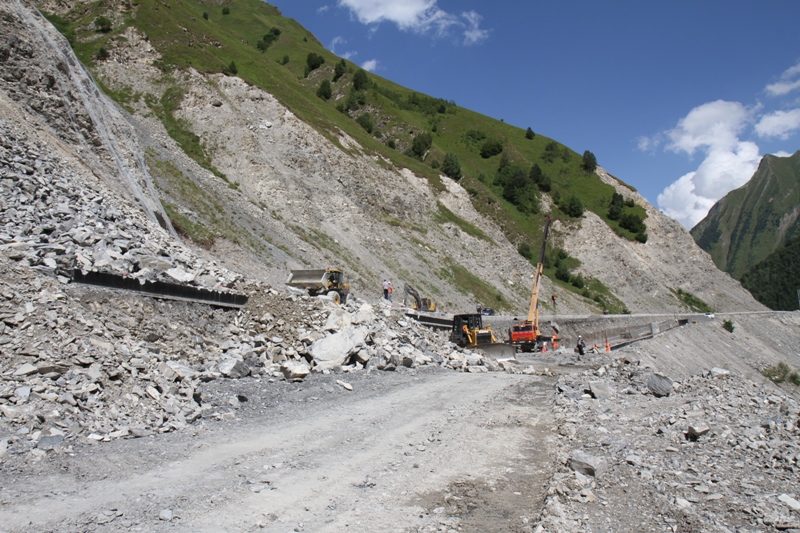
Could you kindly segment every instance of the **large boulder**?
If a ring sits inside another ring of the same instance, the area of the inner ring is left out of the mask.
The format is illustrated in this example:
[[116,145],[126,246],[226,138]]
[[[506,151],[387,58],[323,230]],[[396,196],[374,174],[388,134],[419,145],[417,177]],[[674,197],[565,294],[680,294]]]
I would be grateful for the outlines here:
[[314,342],[309,348],[309,352],[315,364],[315,369],[320,371],[329,370],[344,363],[350,355],[364,346],[367,334],[367,329],[363,327],[351,327]]
[[227,358],[218,363],[218,369],[221,374],[229,378],[238,379],[246,376],[250,374],[250,368],[241,360],[233,358]]
[[655,397],[662,397],[669,396],[673,390],[673,381],[667,377],[657,373],[653,373],[649,378],[647,384],[648,389]]
[[332,310],[323,328],[328,331],[341,331],[350,328],[353,322],[351,314],[340,307],[338,307]]
[[377,320],[377,316],[374,311],[374,308],[369,303],[364,303],[353,317],[353,323],[358,324],[371,324]]
[[607,383],[603,381],[590,381],[589,384],[589,388],[591,393],[594,398],[601,400],[611,398],[614,394],[614,389]]
[[578,450],[572,453],[567,464],[571,469],[584,475],[598,477],[607,468],[606,461],[602,458],[591,455]]

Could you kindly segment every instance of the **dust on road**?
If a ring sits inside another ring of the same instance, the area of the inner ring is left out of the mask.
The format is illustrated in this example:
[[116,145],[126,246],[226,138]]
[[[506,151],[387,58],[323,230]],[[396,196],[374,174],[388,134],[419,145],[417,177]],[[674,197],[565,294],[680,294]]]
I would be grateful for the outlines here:
[[540,376],[501,374],[471,374],[434,371],[345,376],[355,389],[352,393],[335,384],[342,376],[315,376],[304,384],[268,383],[257,380],[231,382],[236,390],[224,390],[225,381],[206,393],[246,397],[236,420],[206,421],[193,431],[74,448],[72,452],[43,457],[33,472],[6,464],[2,476],[0,522],[4,531],[447,531],[520,530],[537,519],[555,462],[553,423],[549,410],[552,382]]

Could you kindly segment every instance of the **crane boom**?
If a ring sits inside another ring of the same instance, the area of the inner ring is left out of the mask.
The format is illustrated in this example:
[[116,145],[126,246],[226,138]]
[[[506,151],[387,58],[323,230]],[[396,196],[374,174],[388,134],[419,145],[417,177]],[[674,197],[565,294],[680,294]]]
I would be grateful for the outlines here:
[[543,272],[547,239],[551,223],[551,217],[546,217],[543,233],[544,233],[534,279],[531,301],[529,310],[527,320],[519,322],[512,326],[510,332],[510,339],[512,344],[524,351],[530,352],[539,348],[541,342],[551,338],[542,337],[539,328],[539,322],[538,301],[540,284]]
[[531,301],[529,311],[527,318],[527,322],[534,324],[538,332],[538,298],[540,283],[543,271],[543,265],[545,256],[547,239],[551,222],[551,218],[547,215],[545,222],[543,233],[544,233],[542,244],[540,250],[536,271],[534,278]]

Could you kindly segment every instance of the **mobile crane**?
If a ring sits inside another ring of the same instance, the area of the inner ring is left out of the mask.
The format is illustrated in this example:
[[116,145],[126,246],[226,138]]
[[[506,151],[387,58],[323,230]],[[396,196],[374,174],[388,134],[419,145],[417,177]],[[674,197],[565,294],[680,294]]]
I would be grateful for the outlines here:
[[510,334],[510,343],[523,352],[541,351],[544,342],[553,340],[557,340],[557,335],[552,336],[542,336],[539,324],[539,317],[538,302],[540,285],[543,272],[547,239],[551,223],[551,219],[548,215],[545,221],[544,230],[544,234],[534,278],[531,301],[529,311],[526,320],[520,321],[511,327]]

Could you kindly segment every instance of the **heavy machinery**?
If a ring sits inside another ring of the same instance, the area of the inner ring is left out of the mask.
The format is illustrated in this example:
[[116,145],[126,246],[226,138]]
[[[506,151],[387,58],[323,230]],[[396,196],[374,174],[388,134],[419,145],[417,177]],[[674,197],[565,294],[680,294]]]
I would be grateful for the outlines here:
[[527,319],[519,322],[511,327],[510,334],[510,342],[521,351],[526,352],[541,351],[544,343],[553,340],[557,340],[557,336],[553,337],[549,336],[542,336],[539,324],[539,318],[538,301],[540,284],[544,266],[544,261],[547,239],[551,222],[549,215],[545,221],[544,234],[533,284],[531,301]]
[[408,306],[406,299],[406,295],[412,296],[413,300],[411,306],[414,310],[430,312],[436,311],[436,306],[432,299],[421,297],[420,293],[413,287],[405,283],[404,288],[404,305]]
[[484,328],[481,314],[474,313],[470,314],[453,315],[453,325],[450,340],[456,344],[463,347],[475,347],[481,345],[492,344],[497,342],[490,325]]
[[330,268],[325,269],[313,269],[291,270],[285,285],[308,291],[310,296],[317,296],[328,295],[336,304],[345,303],[350,291],[350,286],[344,282],[344,276],[341,270]]
[[483,326],[483,315],[476,313],[468,314],[454,315],[450,341],[463,347],[478,349],[497,359],[513,359],[514,355],[515,349],[512,345],[505,343],[498,343],[490,325]]

